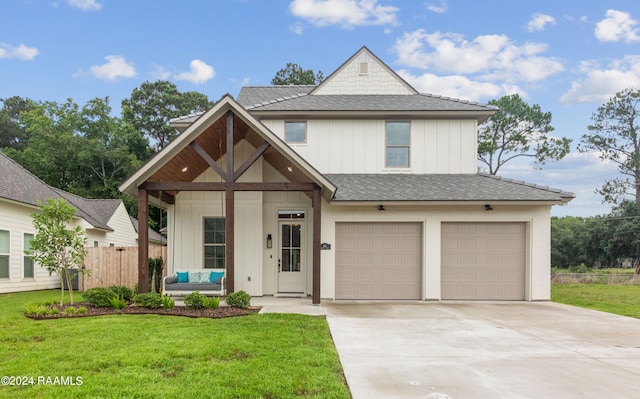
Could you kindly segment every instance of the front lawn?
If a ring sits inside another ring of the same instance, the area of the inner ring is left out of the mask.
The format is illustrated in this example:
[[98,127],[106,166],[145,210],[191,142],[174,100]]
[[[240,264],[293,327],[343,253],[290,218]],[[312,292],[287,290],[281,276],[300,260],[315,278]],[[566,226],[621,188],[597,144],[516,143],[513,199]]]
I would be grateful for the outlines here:
[[[111,398],[129,397],[134,398],[351,398],[344,380],[340,363],[325,319],[320,317],[280,314],[253,315],[233,318],[217,319],[151,315],[119,315],[36,321],[22,315],[28,303],[59,299],[59,291],[41,291],[32,293],[0,294],[0,376],[18,376],[33,377],[33,386],[27,378],[27,386],[0,386],[0,397],[25,398],[83,398],[88,397]],[[77,383],[67,386],[38,384],[38,376],[44,382],[56,380]]]
[[551,297],[552,301],[586,308],[608,312],[631,317],[640,318],[640,285],[615,285],[593,284],[552,284],[551,291]]

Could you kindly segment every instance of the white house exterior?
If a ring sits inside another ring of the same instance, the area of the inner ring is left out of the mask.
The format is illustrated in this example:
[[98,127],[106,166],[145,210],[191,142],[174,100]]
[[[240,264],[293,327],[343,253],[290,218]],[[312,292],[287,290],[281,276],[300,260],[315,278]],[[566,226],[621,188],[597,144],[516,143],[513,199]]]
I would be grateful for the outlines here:
[[139,198],[139,208],[145,210],[148,199],[168,209],[168,270],[228,267],[227,291],[245,290],[252,295],[312,295],[314,302],[325,299],[508,300],[550,300],[550,206],[571,201],[573,194],[531,184],[477,173],[477,126],[496,111],[486,105],[418,93],[364,46],[318,86],[243,87],[236,101],[227,94],[206,113],[175,119],[173,124],[182,134],[119,188]]
[[78,210],[73,223],[82,227],[86,234],[88,246],[136,246],[138,235],[121,200],[105,199],[86,199],[47,185],[4,154],[0,153],[0,218],[0,293],[59,288],[60,284],[57,275],[50,276],[47,270],[35,264],[23,252],[29,248],[30,241],[36,233],[30,214],[38,211],[38,204],[49,198],[63,198]]

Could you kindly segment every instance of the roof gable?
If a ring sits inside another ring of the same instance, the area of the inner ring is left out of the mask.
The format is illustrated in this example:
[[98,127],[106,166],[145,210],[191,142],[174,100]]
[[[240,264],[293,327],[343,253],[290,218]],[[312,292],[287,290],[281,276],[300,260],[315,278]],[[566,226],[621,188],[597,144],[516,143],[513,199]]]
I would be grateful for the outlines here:
[[411,86],[376,56],[365,46],[364,46],[330,75],[309,94],[314,95],[407,95],[418,94],[418,91]]

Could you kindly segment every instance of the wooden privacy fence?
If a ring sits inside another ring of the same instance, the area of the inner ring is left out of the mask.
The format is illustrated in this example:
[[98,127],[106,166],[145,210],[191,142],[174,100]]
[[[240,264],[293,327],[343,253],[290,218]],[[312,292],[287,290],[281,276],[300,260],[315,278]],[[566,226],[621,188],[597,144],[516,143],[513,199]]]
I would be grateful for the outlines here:
[[[96,287],[107,287],[113,285],[123,285],[133,289],[138,282],[138,247],[91,247],[87,249],[87,255],[84,262],[84,267],[91,271],[90,275],[82,274],[78,275],[78,289],[81,291]],[[166,275],[166,270],[167,248],[163,247],[149,246],[149,258],[163,257],[165,266],[163,270],[163,275]]]

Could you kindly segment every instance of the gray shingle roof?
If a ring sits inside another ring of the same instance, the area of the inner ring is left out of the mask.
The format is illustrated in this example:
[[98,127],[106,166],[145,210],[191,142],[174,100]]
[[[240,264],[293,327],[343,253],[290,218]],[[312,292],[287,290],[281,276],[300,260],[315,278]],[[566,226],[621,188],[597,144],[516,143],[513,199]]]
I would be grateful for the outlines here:
[[494,107],[467,101],[453,99],[426,94],[406,95],[307,95],[303,93],[289,97],[272,97],[269,101],[261,90],[260,95],[252,96],[248,91],[244,94],[246,103],[240,103],[247,109],[251,111],[405,111],[410,112],[423,111],[438,111],[442,112],[459,111],[481,111],[488,112],[495,111]]
[[458,175],[432,174],[326,174],[325,176],[338,187],[334,201],[538,201],[567,202],[576,196],[572,193],[524,182],[483,174],[462,174]]
[[305,95],[312,91],[317,86],[313,85],[280,85],[278,86],[248,86],[242,87],[237,99],[238,103],[244,107],[248,107],[267,102],[294,98]]
[[121,202],[121,200],[108,199],[104,200],[96,200],[86,199],[48,185],[25,169],[16,162],[1,152],[0,154],[0,197],[13,201],[29,205],[36,206],[48,199],[64,198],[77,209],[76,214],[97,228],[114,231],[107,223]]

